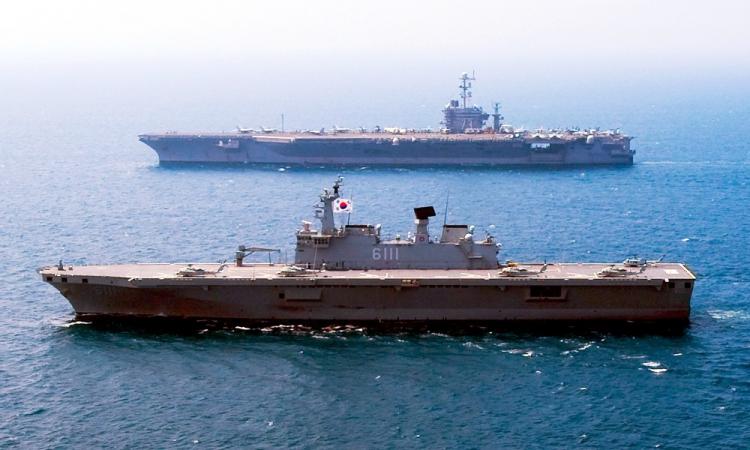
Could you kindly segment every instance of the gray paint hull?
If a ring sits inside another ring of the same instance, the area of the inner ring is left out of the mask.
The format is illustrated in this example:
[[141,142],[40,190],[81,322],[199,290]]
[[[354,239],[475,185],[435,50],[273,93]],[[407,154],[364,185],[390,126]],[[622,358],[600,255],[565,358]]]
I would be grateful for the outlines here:
[[260,264],[225,266],[219,271],[219,264],[191,264],[208,271],[199,276],[183,277],[185,264],[137,264],[64,267],[53,266],[40,269],[41,278],[61,292],[79,316],[235,320],[288,323],[307,322],[435,322],[580,321],[617,320],[632,321],[688,320],[695,277],[685,265],[674,263],[655,263],[619,277],[601,277],[601,271],[612,265],[601,263],[527,264],[529,276],[507,276],[499,269],[407,269],[314,271],[291,277],[284,275],[289,267],[270,264]]
[[345,323],[350,322],[439,322],[444,321],[487,322],[522,321],[598,321],[602,320],[631,321],[689,320],[691,288],[684,288],[679,282],[676,288],[667,288],[660,282],[638,282],[564,283],[561,298],[543,299],[529,299],[529,283],[513,282],[511,286],[499,286],[489,282],[472,285],[436,286],[422,285],[418,286],[382,285],[376,281],[369,285],[351,285],[305,286],[290,280],[285,283],[261,282],[247,282],[228,284],[210,284],[192,280],[179,284],[165,283],[134,287],[123,283],[55,284],[80,317],[159,317],[189,319],[239,320],[283,323],[316,321]]
[[284,139],[274,140],[242,135],[178,135],[172,136],[168,135],[141,135],[140,140],[155,150],[161,163],[229,163],[307,165],[632,165],[634,152],[629,149],[629,142],[619,145],[609,145],[598,142],[590,143],[580,140],[564,142],[543,150],[532,149],[528,140],[507,140],[503,141],[481,140],[413,140],[402,138],[396,146],[391,137],[376,140],[368,139]]

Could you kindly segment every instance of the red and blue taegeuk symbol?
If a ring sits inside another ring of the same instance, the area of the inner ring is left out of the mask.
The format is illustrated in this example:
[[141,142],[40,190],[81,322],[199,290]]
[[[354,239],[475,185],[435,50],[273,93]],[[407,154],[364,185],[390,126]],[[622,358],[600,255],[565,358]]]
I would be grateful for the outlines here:
[[348,203],[346,201],[342,201],[340,202],[339,203],[339,208],[343,210],[348,208]]

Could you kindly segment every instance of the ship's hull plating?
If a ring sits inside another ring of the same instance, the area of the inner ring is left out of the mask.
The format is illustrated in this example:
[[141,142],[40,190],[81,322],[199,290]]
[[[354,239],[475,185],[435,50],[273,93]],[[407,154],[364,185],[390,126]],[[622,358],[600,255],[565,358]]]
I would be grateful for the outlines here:
[[687,321],[690,313],[690,300],[692,289],[680,284],[675,288],[652,284],[563,285],[560,295],[554,298],[529,298],[529,285],[520,282],[512,286],[378,286],[226,285],[211,285],[135,287],[89,284],[54,284],[70,302],[78,316],[97,318],[109,317],[203,319],[235,320],[282,323],[311,322],[353,323],[362,322],[447,322],[562,321]]
[[312,165],[632,165],[634,152],[629,149],[629,141],[622,144],[587,143],[583,140],[568,141],[545,148],[532,148],[530,141],[475,139],[458,140],[442,139],[414,139],[385,137],[381,139],[272,139],[238,135],[231,137],[212,135],[179,136],[163,135],[144,135],[139,138],[157,152],[161,163],[222,163]]

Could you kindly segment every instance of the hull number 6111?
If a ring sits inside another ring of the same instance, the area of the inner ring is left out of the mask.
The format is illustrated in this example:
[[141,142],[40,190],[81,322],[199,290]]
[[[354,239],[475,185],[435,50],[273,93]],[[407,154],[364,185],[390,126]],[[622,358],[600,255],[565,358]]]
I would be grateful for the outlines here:
[[383,261],[392,260],[399,260],[399,252],[397,247],[374,247],[372,250],[372,259],[376,261],[385,260]]

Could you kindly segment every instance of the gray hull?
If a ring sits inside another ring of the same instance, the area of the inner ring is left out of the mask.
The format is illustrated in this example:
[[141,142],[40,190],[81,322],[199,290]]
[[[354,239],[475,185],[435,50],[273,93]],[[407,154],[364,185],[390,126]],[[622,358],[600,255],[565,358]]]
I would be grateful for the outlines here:
[[[286,323],[318,321],[336,323],[359,322],[418,322],[465,321],[469,322],[522,321],[597,321],[608,320],[655,321],[664,320],[687,321],[690,313],[690,293],[661,292],[652,286],[605,287],[579,286],[566,288],[566,299],[529,302],[526,286],[514,286],[503,291],[495,287],[451,287],[436,289],[423,288],[397,289],[377,286],[357,288],[356,295],[352,295],[352,288],[347,286],[318,288],[240,287],[166,287],[150,289],[78,285],[62,290],[80,317],[157,317],[191,319],[241,320],[253,322],[271,322]],[[284,298],[281,293],[292,290],[299,298]]]
[[406,137],[396,138],[386,136],[379,138],[316,138],[285,136],[251,136],[239,134],[174,135],[166,134],[140,135],[140,140],[156,151],[161,163],[221,163],[311,165],[632,165],[634,152],[629,147],[629,139],[611,143],[598,140],[587,143],[585,139],[570,140],[552,144],[544,148],[532,147],[535,141],[528,139],[419,139]]
[[[301,322],[437,322],[580,321],[612,320],[617,321],[685,321],[689,318],[694,276],[681,264],[664,263],[624,278],[601,278],[594,274],[609,265],[599,264],[555,264],[546,271],[524,278],[502,277],[497,271],[479,270],[403,270],[323,271],[296,278],[278,276],[281,266],[259,265],[226,268],[224,272],[187,279],[174,274],[182,265],[157,264],[112,266],[83,266],[62,270],[52,267],[41,269],[42,278],[63,293],[80,317],[111,317],[242,320],[260,322],[296,323]],[[201,266],[215,269],[217,264]]]

